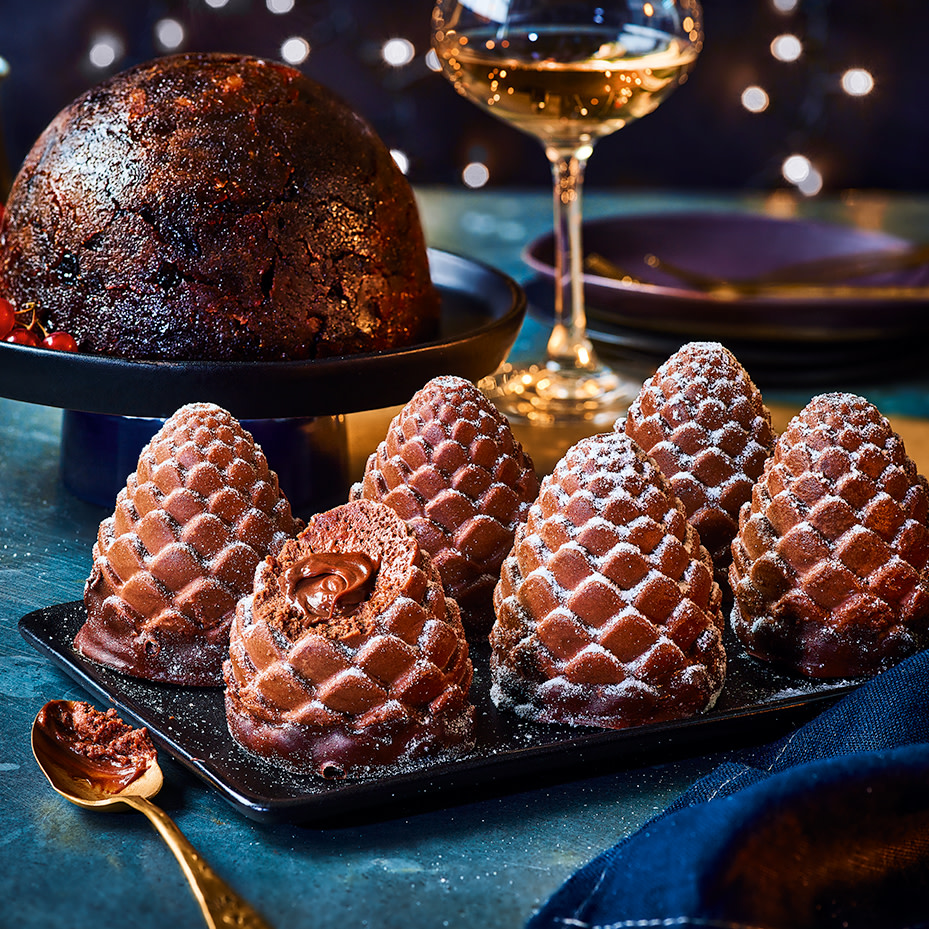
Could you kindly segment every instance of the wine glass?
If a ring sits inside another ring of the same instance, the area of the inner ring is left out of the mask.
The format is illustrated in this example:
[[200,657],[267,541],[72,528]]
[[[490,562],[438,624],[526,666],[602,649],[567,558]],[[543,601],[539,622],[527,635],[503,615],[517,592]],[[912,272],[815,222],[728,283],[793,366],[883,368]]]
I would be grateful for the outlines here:
[[632,403],[641,383],[601,364],[587,335],[582,274],[581,195],[585,168],[596,141],[654,110],[686,77],[702,47],[701,13],[697,0],[436,0],[432,21],[432,42],[445,74],[457,91],[491,113],[540,140],[552,167],[554,193],[555,315],[544,362],[521,369],[506,364],[484,385],[497,406],[513,420],[540,424],[588,422],[610,424]]

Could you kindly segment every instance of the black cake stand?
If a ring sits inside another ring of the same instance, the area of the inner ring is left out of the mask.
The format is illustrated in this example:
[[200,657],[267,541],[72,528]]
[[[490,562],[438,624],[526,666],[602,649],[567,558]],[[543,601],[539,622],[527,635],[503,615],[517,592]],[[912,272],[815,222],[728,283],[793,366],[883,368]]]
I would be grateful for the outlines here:
[[430,272],[441,297],[440,326],[435,340],[398,350],[306,361],[262,362],[144,362],[19,346],[0,342],[0,396],[63,409],[60,471],[66,488],[83,499],[109,508],[137,461],[139,452],[168,416],[187,402],[214,402],[236,416],[261,444],[295,510],[308,510],[343,500],[347,489],[347,444],[344,414],[404,404],[430,378],[449,373],[475,381],[497,369],[515,340],[527,309],[523,290],[509,276],[487,265],[440,250],[429,250]]

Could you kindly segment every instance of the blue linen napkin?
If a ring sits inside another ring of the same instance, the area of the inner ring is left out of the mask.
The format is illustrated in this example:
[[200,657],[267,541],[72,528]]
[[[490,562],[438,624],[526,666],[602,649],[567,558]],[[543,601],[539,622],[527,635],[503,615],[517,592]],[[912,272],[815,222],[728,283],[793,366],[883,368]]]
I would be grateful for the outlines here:
[[703,929],[802,929],[824,927],[847,929],[915,929],[929,925],[929,652],[923,651],[859,687],[809,722],[775,743],[735,753],[636,833],[605,852],[572,876],[528,923],[528,929],[631,929],[635,927],[699,927]]

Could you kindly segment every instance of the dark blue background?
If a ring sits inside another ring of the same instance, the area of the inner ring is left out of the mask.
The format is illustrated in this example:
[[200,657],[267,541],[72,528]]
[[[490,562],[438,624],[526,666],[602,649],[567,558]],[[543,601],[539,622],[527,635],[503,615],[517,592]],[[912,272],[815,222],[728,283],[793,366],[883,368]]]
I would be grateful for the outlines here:
[[[809,156],[824,176],[826,192],[856,187],[904,190],[925,188],[924,152],[927,139],[922,67],[925,0],[800,0],[795,13],[779,14],[770,0],[704,0],[706,47],[690,82],[647,119],[601,142],[589,169],[588,181],[599,186],[764,189],[786,186],[779,172],[784,157],[797,150]],[[462,166],[474,158],[489,166],[492,185],[547,185],[549,171],[537,143],[459,99],[444,80],[424,66],[431,6],[429,0],[297,0],[292,12],[279,16],[268,11],[263,0],[230,0],[223,9],[210,9],[203,0],[162,0],[146,3],[117,0],[0,0],[0,54],[11,63],[11,75],[0,89],[0,121],[5,139],[7,170],[13,172],[48,121],[76,95],[111,72],[163,53],[154,42],[154,24],[166,15],[183,22],[188,36],[180,49],[236,51],[278,58],[284,37],[304,35],[313,50],[301,69],[336,90],[374,125],[388,145],[408,153],[413,184],[459,183]],[[90,66],[86,57],[94,34],[112,30],[124,40],[125,54],[105,72]],[[865,98],[850,98],[838,90],[838,76],[849,66],[867,67],[875,76],[876,90]],[[777,63],[768,51],[771,39],[783,30],[797,33],[806,43],[804,58],[792,64]],[[385,66],[379,52],[386,39],[399,36],[412,40],[418,53],[411,65],[398,69]],[[753,82],[767,88],[773,102],[764,114],[752,115],[740,105],[740,91]]]

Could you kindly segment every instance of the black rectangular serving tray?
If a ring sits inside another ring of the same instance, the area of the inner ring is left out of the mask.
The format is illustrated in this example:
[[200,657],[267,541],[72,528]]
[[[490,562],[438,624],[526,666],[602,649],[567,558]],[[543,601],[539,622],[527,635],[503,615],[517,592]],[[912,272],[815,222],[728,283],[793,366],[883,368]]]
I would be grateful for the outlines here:
[[585,778],[630,766],[655,763],[770,740],[813,715],[856,685],[847,681],[814,682],[779,673],[730,646],[726,685],[713,710],[692,719],[619,730],[534,724],[497,710],[490,698],[489,648],[479,643],[470,647],[475,671],[471,694],[476,710],[476,744],[472,751],[453,760],[436,760],[353,779],[327,780],[315,775],[295,775],[268,764],[242,749],[227,732],[222,688],[186,688],[143,681],[87,661],[72,648],[73,637],[86,618],[84,603],[79,600],[30,612],[18,622],[25,639],[98,700],[114,705],[127,722],[146,726],[157,745],[213,788],[246,817],[265,822],[302,822],[322,826],[346,823],[346,819],[392,817],[437,806],[447,806],[563,781]]

